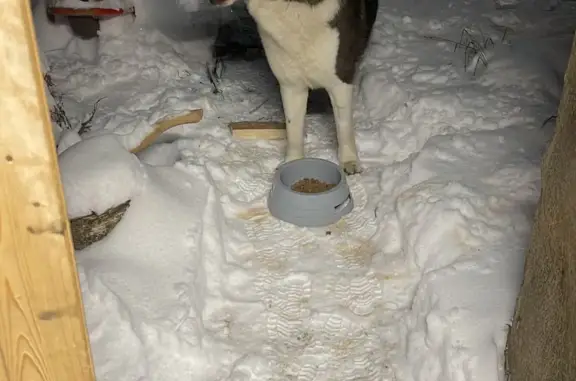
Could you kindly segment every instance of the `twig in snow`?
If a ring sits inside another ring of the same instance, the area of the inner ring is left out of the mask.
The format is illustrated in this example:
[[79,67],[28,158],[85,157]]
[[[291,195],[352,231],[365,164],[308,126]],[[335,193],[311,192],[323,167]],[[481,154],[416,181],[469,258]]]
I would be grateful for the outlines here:
[[460,48],[463,48],[465,53],[464,62],[464,69],[467,70],[470,65],[470,61],[476,57],[478,57],[475,68],[473,74],[477,73],[476,72],[477,66],[480,61],[487,67],[487,61],[482,48],[475,40],[466,41],[465,37],[466,36],[462,35],[460,41],[456,41],[445,38],[434,36],[423,36],[424,38],[432,40],[447,42],[454,44],[454,52]]
[[542,123],[541,128],[544,128],[547,124],[553,120],[556,120],[557,119],[557,115],[553,115],[549,117]]
[[[473,75],[475,75],[479,64],[482,63],[486,69],[488,62],[486,58],[485,51],[489,44],[494,45],[492,38],[483,38],[482,43],[477,40],[467,28],[464,28],[461,33],[461,37],[459,43],[460,46],[464,46],[464,69],[467,70],[472,65],[474,65]],[[454,50],[455,52],[459,46],[455,46]]]
[[257,111],[267,103],[270,99],[271,98],[267,98],[256,107],[250,111],[249,110],[249,114],[251,114]]
[[50,114],[51,118],[56,124],[65,129],[71,130],[73,128],[72,127],[71,123],[67,117],[65,112],[61,104],[57,101],[58,102],[54,105],[50,111]]
[[213,87],[213,94],[217,94],[221,93],[221,92],[217,84],[216,79],[212,76],[210,71],[208,67],[207,68],[207,75],[209,80]]
[[506,39],[506,37],[508,37],[509,32],[514,32],[514,30],[508,26],[500,25],[495,22],[491,20],[490,23],[492,28],[497,31],[501,33],[502,33],[502,35],[500,39],[500,42],[504,43]]
[[[459,49],[464,49],[464,68],[467,72],[472,65],[474,67],[473,71],[473,75],[475,75],[479,64],[483,64],[485,68],[488,67],[488,60],[486,54],[486,50],[495,46],[493,39],[491,37],[487,37],[480,31],[481,39],[479,39],[473,35],[469,28],[463,28],[461,35],[460,40],[456,41],[449,39],[436,36],[423,36],[424,38],[432,40],[448,42],[454,44],[454,53]],[[502,42],[507,32],[506,28],[503,33]]]
[[216,94],[222,93],[218,85],[222,77],[225,68],[224,63],[221,58],[217,58],[213,61],[213,65],[207,62],[206,65],[206,74],[213,87],[213,93]]
[[510,29],[511,31],[511,29],[507,27],[503,27],[504,31],[503,29],[503,34],[501,40],[501,42],[504,42],[506,37],[507,37],[507,34]]
[[81,123],[81,126],[78,132],[79,136],[91,130],[91,123],[97,110],[98,103],[104,99],[105,99],[105,97],[101,97],[103,98],[98,99],[95,104],[94,103],[93,109],[87,120]]
[[213,76],[219,80],[223,77],[224,72],[225,68],[224,60],[221,58],[216,58],[214,62],[214,65],[212,71]]
[[507,331],[506,338],[507,336],[506,344],[504,350],[503,357],[504,355],[504,372],[505,380],[508,381],[510,380],[511,374],[508,361],[508,356],[509,344],[508,346],[510,334],[512,328],[512,324],[508,323],[507,325],[506,323]]
[[49,73],[44,74],[44,80],[50,93],[55,102],[54,106],[51,107],[50,112],[50,116],[53,122],[62,128],[70,130],[72,129],[72,125],[66,114],[63,106],[62,95],[56,91],[54,83]]
[[46,83],[49,89],[51,89],[55,86],[54,85],[53,81],[49,73],[46,73],[44,76],[44,80]]

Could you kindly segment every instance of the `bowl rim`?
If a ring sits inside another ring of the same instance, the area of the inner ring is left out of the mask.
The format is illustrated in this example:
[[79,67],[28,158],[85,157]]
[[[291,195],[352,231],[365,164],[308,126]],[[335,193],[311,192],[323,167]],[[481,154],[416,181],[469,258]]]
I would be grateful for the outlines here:
[[[341,167],[337,164],[328,160],[320,158],[302,158],[283,163],[278,167],[277,167],[272,186],[275,187],[279,186],[286,190],[292,194],[304,197],[323,197],[338,191],[346,186],[346,176]],[[281,179],[282,171],[289,166],[293,165],[304,164],[305,161],[313,161],[322,162],[336,169],[340,174],[340,181],[336,186],[326,191],[317,193],[305,193],[292,190],[291,186],[286,185]]]

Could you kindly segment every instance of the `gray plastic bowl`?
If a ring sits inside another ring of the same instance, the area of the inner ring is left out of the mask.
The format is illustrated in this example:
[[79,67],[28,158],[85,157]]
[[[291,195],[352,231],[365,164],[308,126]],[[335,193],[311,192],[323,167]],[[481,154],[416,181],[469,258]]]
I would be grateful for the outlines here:
[[[326,160],[314,158],[306,158],[288,162],[277,168],[268,198],[268,207],[272,216],[289,223],[304,227],[319,227],[333,224],[352,211],[354,204],[345,175],[338,165]],[[328,183],[337,185],[328,191],[317,193],[301,193],[291,189],[293,184],[304,178],[313,178]]]

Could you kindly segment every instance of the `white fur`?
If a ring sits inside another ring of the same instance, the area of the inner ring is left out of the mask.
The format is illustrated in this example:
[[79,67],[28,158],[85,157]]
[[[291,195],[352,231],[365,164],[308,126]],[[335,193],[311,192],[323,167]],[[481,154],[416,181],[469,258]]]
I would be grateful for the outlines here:
[[328,22],[334,18],[339,8],[339,0],[326,0],[317,6],[313,7],[303,3],[277,0],[248,0],[248,10],[257,23],[269,63],[278,81],[282,84],[312,88],[327,88],[340,82],[335,73],[335,65],[338,46],[338,31],[328,26]]
[[340,9],[340,0],[326,0],[313,7],[305,3],[276,0],[248,0],[248,10],[257,23],[269,64],[280,85],[287,128],[287,141],[286,162],[304,157],[304,122],[309,89],[322,88],[326,89],[330,96],[335,116],[339,146],[339,161],[347,173],[357,173],[357,152],[352,121],[353,87],[341,81],[336,74],[336,60],[339,43],[338,31],[328,25]]

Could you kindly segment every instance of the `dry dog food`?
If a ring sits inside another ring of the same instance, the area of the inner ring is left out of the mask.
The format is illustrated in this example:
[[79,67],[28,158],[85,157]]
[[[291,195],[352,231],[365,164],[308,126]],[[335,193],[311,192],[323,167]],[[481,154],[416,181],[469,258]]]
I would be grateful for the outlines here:
[[324,192],[333,188],[337,185],[333,184],[326,183],[316,179],[310,178],[305,178],[298,181],[292,185],[291,190],[302,193],[319,193]]

